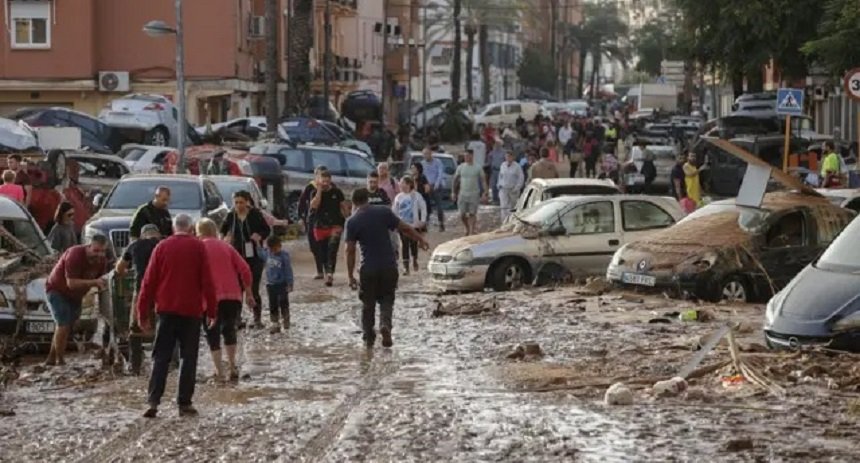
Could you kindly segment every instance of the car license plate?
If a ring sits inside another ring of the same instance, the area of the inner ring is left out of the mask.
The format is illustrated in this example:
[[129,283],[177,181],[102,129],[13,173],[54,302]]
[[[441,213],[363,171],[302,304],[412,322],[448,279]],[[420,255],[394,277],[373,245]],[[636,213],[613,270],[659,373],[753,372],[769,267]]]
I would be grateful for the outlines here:
[[26,322],[26,331],[29,333],[53,333],[54,329],[54,322],[50,321],[36,321],[32,322]]
[[640,183],[644,183],[645,179],[644,180],[644,175],[640,174],[628,174],[626,177],[627,184],[630,185],[635,185]]
[[629,284],[652,287],[656,285],[656,277],[648,275],[639,274],[631,273],[624,273],[622,276],[622,282]]

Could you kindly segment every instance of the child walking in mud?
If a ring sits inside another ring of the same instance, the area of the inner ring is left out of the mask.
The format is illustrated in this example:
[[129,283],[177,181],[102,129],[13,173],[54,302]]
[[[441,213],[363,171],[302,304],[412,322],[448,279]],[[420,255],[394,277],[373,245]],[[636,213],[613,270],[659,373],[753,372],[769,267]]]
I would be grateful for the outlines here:
[[289,253],[282,248],[282,243],[279,237],[272,235],[267,240],[267,248],[262,251],[266,262],[265,266],[267,283],[267,288],[272,326],[270,332],[274,334],[281,331],[280,321],[284,330],[288,330],[290,326],[289,294],[293,289],[294,276]]

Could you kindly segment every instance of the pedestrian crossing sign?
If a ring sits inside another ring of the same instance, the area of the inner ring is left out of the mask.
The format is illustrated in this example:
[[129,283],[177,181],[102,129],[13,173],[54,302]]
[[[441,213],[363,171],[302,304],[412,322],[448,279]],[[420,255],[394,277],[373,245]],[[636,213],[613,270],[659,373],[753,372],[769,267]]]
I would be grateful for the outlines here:
[[803,106],[804,92],[802,89],[782,88],[777,91],[777,114],[787,116],[799,116],[803,114]]

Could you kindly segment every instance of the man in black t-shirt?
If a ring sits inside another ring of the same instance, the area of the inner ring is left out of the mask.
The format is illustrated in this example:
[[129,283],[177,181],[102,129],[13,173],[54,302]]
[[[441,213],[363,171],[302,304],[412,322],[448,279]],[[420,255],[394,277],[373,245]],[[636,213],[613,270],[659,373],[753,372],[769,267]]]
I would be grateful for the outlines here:
[[684,156],[679,156],[676,161],[675,165],[672,169],[670,175],[670,192],[675,199],[679,201],[687,196],[686,188],[685,175],[683,168],[683,166],[686,160]]
[[320,173],[316,192],[310,203],[310,209],[314,215],[314,237],[319,244],[321,253],[325,256],[324,268],[325,272],[325,286],[332,286],[334,273],[345,219],[349,214],[344,194],[341,190],[332,184],[331,174],[328,170]]
[[393,198],[389,198],[388,193],[379,187],[379,175],[377,171],[373,171],[368,174],[367,181],[367,187],[369,195],[369,204],[374,205],[379,205],[390,206]]

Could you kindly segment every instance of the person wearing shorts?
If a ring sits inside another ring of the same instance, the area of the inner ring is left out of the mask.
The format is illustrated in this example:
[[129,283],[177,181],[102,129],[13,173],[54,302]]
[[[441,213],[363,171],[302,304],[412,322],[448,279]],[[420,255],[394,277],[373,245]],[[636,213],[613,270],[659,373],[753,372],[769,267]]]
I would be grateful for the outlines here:
[[477,217],[478,207],[481,202],[486,202],[489,189],[486,175],[481,167],[474,164],[474,156],[472,150],[466,150],[463,163],[459,165],[455,173],[453,182],[454,188],[452,198],[457,204],[460,217],[465,229],[466,236],[477,234]]
[[104,235],[95,235],[89,245],[79,245],[69,248],[61,257],[52,270],[46,282],[48,305],[55,323],[55,330],[46,365],[64,365],[64,354],[74,325],[80,317],[82,300],[92,288],[105,289],[108,285],[103,277],[108,271],[106,255],[108,240]]

